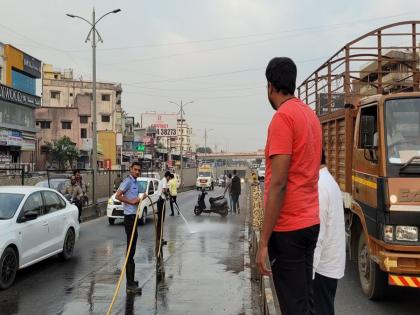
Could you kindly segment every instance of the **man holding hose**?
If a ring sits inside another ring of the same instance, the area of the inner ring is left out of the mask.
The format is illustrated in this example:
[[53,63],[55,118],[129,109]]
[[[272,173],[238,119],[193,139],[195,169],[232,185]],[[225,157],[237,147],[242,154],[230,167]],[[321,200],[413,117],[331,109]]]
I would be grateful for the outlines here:
[[[139,197],[139,192],[137,184],[137,179],[140,175],[141,170],[139,162],[132,162],[130,169],[130,174],[120,185],[116,193],[116,199],[123,203],[124,215],[124,223],[127,240],[127,252],[129,245],[133,229],[134,227],[134,235],[132,245],[128,257],[126,268],[126,289],[127,293],[141,294],[141,288],[138,287],[138,281],[134,281],[135,268],[134,255],[135,255],[138,232],[137,231],[137,225],[134,224],[136,217],[138,205],[141,200]],[[147,197],[145,194],[143,198]]]

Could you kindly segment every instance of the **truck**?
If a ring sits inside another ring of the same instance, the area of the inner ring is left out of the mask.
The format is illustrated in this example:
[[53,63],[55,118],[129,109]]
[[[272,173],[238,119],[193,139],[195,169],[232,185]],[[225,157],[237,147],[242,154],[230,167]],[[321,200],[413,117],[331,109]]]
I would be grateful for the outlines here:
[[210,164],[201,164],[198,169],[198,176],[196,182],[196,189],[199,190],[203,188],[206,189],[210,190],[214,190],[215,182],[215,174],[214,167]]
[[405,21],[378,28],[348,43],[310,75],[298,88],[298,96],[315,110],[320,120],[323,134],[323,144],[329,170],[338,182],[343,194],[348,252],[357,269],[362,291],[368,298],[374,300],[383,298],[389,286],[413,287],[420,288],[420,241],[418,233],[420,225],[420,58],[417,37],[420,21]]

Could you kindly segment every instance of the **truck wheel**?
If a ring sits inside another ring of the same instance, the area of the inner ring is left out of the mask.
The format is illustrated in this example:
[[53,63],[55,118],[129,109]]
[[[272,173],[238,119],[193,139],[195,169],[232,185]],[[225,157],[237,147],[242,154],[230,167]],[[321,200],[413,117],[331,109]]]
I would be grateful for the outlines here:
[[378,300],[382,299],[385,295],[387,287],[387,274],[382,271],[379,267],[370,257],[368,248],[364,232],[362,230],[360,234],[358,246],[358,270],[361,287],[363,292],[369,299],[374,300]]

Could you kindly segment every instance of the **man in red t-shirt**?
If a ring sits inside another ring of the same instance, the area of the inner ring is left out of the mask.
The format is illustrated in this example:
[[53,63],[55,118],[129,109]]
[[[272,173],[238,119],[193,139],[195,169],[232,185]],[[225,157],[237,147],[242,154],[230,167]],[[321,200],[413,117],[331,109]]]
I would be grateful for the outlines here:
[[[312,275],[313,257],[319,231],[319,223],[318,180],[322,148],[322,140],[320,123],[314,112],[305,104],[294,96],[297,70],[295,64],[291,59],[283,57],[271,59],[266,70],[266,76],[268,83],[268,98],[272,107],[276,111],[269,126],[265,152],[266,160],[265,195],[265,209],[264,222],[257,255],[257,264],[261,274],[268,275],[272,273],[281,310],[283,315],[298,314],[296,315],[312,314]],[[271,271],[265,264],[267,253],[270,259]]]

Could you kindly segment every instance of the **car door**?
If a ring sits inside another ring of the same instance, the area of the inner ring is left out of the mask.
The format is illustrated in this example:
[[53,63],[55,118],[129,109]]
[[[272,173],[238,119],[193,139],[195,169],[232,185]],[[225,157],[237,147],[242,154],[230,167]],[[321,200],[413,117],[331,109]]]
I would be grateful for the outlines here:
[[45,214],[44,216],[48,223],[48,229],[49,237],[46,245],[48,253],[54,252],[62,248],[64,240],[65,229],[67,222],[66,204],[64,200],[56,193],[52,191],[44,191],[42,192],[44,203]]
[[[48,240],[48,223],[44,215],[44,206],[41,192],[38,191],[31,194],[26,200],[23,206],[18,220],[19,228],[19,232],[21,243],[21,266],[29,263],[47,254],[46,244]],[[36,219],[24,222],[21,222],[21,218],[28,212],[34,212],[39,215]]]

